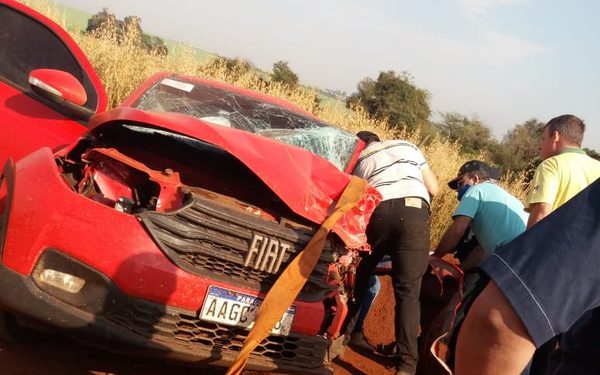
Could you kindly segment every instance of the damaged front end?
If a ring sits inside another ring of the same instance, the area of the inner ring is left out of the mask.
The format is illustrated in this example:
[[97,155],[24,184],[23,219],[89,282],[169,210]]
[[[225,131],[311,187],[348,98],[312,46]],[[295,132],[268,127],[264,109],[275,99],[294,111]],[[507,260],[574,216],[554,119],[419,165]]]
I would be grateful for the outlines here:
[[[92,117],[88,132],[74,144],[53,153],[47,148],[28,155],[12,167],[2,223],[0,281],[11,287],[0,292],[0,306],[25,320],[41,323],[82,340],[88,334],[92,343],[125,352],[153,351],[147,355],[213,366],[228,366],[238,353],[253,324],[259,305],[288,264],[304,249],[333,208],[351,179],[343,170],[351,169],[361,146],[354,136],[275,100],[221,84],[167,79],[159,75],[140,89],[138,101],[153,108],[121,107]],[[271,331],[249,357],[247,369],[270,371],[321,372],[339,352],[341,325],[347,311],[346,300],[351,290],[359,252],[368,248],[365,233],[367,221],[381,196],[370,187],[357,206],[346,213],[332,228],[319,259],[300,292]],[[127,350],[115,349],[114,342],[126,343]]]
[[[317,224],[293,211],[286,201],[297,198],[290,194],[283,197],[276,195],[270,185],[280,182],[270,179],[264,180],[259,177],[261,167],[243,163],[243,151],[234,155],[218,145],[162,128],[158,129],[123,120],[119,120],[96,128],[72,147],[59,152],[55,157],[63,179],[73,191],[96,202],[137,218],[167,258],[180,269],[197,276],[263,294],[269,290],[283,269],[306,245],[317,229]],[[378,195],[370,191],[357,208],[342,219],[338,231],[346,235],[330,234],[318,263],[295,301],[322,304],[322,314],[310,317],[295,317],[294,323],[277,332],[287,334],[295,328],[329,338],[337,338],[347,310],[346,303],[348,293],[353,285],[358,252],[366,247],[364,231],[368,217],[378,200]],[[283,152],[290,147],[274,143]],[[245,326],[237,320],[235,325]]]

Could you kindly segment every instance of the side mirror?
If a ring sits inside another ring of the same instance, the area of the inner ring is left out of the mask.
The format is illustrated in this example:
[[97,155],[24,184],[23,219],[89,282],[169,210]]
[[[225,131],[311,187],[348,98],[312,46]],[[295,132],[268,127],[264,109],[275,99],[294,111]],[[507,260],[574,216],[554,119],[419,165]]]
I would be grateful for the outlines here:
[[66,102],[80,106],[84,105],[87,100],[87,95],[83,86],[76,78],[69,73],[60,70],[50,69],[37,69],[30,72],[29,77],[29,83],[35,92],[52,101],[58,104],[62,104]]

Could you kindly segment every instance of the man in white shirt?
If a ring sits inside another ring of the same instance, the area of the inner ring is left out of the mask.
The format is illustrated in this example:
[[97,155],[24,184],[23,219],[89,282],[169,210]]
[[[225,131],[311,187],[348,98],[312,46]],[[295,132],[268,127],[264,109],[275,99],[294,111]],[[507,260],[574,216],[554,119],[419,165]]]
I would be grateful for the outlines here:
[[420,315],[420,306],[419,299],[422,277],[427,268],[430,243],[429,219],[430,215],[430,200],[438,191],[438,183],[425,158],[416,145],[405,141],[395,140],[381,142],[377,135],[368,131],[361,131],[356,135],[367,144],[366,148],[362,151],[353,173],[368,180],[369,184],[379,191],[383,198],[371,217],[367,230],[367,237],[373,251],[363,258],[357,270],[354,299],[349,305],[349,311],[343,329],[348,339],[368,286],[368,281],[382,257],[388,253],[392,262],[392,280],[395,302],[395,342],[386,348],[386,353],[398,359],[396,375],[415,374],[418,358],[417,340]]

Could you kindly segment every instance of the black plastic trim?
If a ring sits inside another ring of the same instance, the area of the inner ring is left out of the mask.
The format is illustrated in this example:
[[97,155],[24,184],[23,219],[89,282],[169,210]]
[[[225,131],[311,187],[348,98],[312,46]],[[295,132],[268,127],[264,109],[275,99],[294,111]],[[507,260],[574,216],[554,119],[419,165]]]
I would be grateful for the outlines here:
[[8,224],[8,220],[10,213],[10,208],[11,206],[14,188],[15,174],[15,166],[13,160],[9,158],[6,162],[1,176],[0,177],[0,188],[5,184],[7,188],[4,204],[5,203],[4,212],[0,212],[0,259],[2,259],[3,250],[5,241]]

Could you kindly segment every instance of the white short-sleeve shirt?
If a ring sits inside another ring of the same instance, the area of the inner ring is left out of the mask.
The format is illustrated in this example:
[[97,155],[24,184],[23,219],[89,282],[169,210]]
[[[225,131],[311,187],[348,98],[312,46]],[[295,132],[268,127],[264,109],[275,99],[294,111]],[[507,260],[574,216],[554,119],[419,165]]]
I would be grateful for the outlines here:
[[422,169],[428,167],[427,161],[417,146],[409,142],[398,140],[390,140],[392,141],[376,142],[372,143],[363,150],[354,169],[353,174],[368,180],[369,184],[380,192],[384,200],[409,197],[419,197],[430,203],[429,194],[423,180]]

